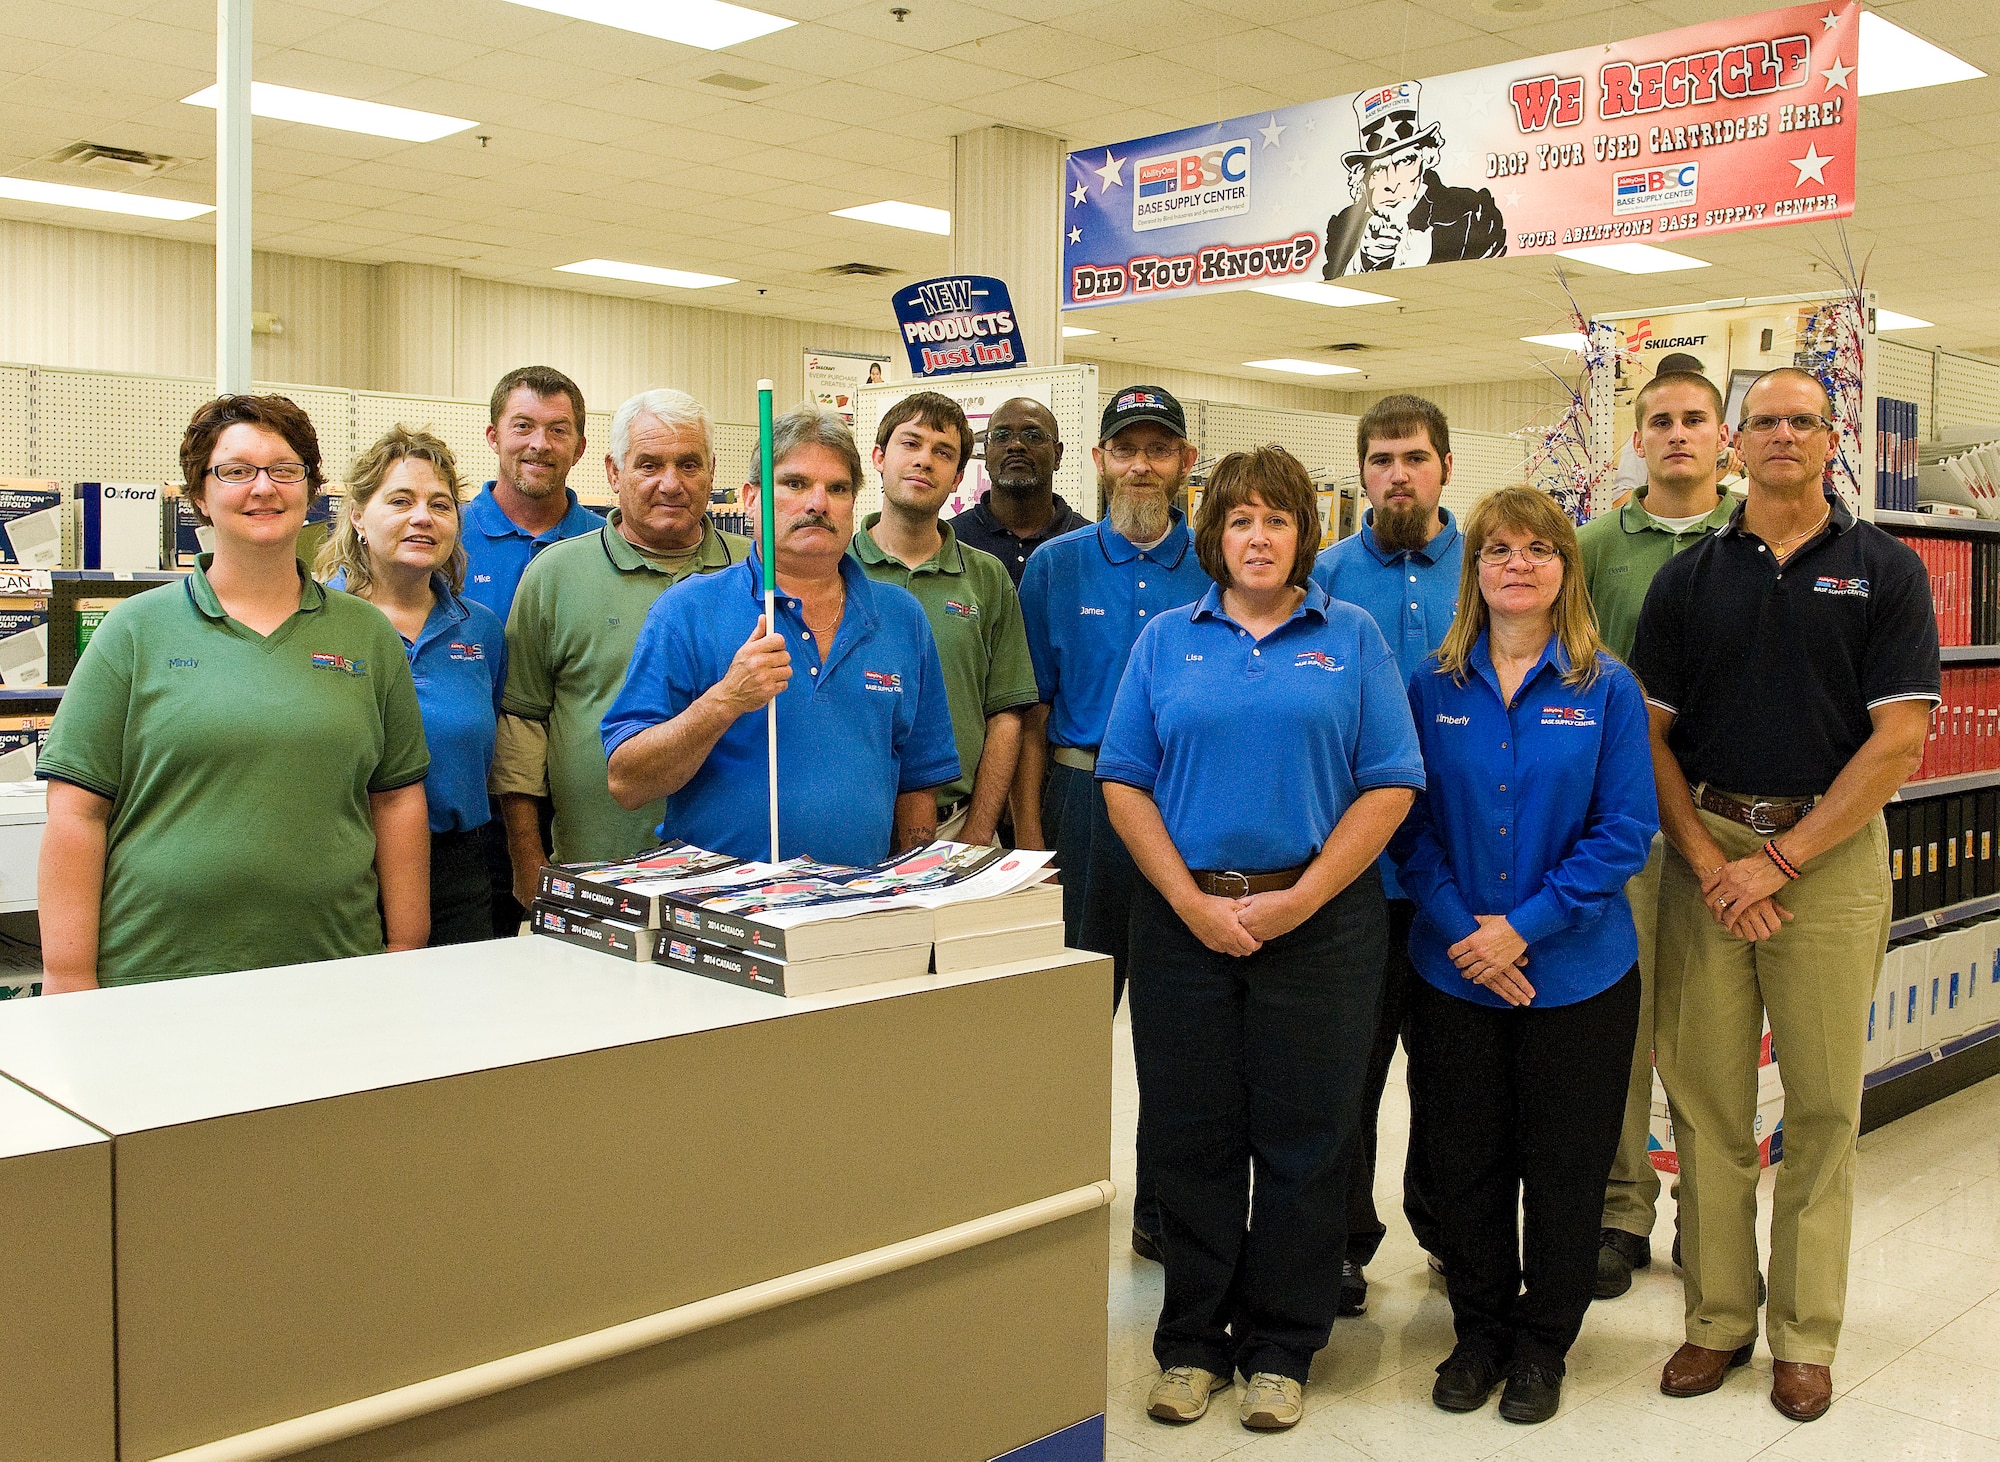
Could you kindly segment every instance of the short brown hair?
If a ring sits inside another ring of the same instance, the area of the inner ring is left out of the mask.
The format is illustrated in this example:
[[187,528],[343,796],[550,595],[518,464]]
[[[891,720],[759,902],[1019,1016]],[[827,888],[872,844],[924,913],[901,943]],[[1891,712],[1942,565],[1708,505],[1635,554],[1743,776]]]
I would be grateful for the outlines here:
[[[403,460],[416,459],[430,464],[457,504],[466,496],[453,453],[444,441],[427,431],[413,430],[399,424],[356,458],[348,479],[347,496],[316,559],[313,573],[322,581],[330,580],[336,572],[343,572],[345,591],[362,595],[372,583],[372,564],[366,547],[360,540],[352,515],[367,504],[380,489],[390,471]],[[462,592],[467,559],[460,512],[458,518],[460,526],[452,552],[441,569],[454,593]]]
[[1749,397],[1760,386],[1770,380],[1787,377],[1800,379],[1810,382],[1819,389],[1826,404],[1825,415],[1830,422],[1834,417],[1834,406],[1830,391],[1822,380],[1812,372],[1796,366],[1782,366],[1768,370],[1754,379],[1746,390],[1739,409],[1739,426],[1750,414],[1748,409]]
[[497,426],[508,399],[517,388],[526,386],[540,398],[547,399],[559,394],[567,396],[573,409],[575,427],[580,434],[584,431],[586,413],[584,399],[579,387],[562,372],[543,366],[529,366],[511,370],[500,378],[490,398],[489,415],[490,424]]
[[1673,386],[1698,386],[1706,390],[1713,400],[1717,421],[1725,425],[1722,421],[1726,408],[1723,394],[1719,387],[1705,375],[1691,371],[1674,371],[1660,373],[1640,388],[1635,397],[1634,408],[1635,427],[1643,428],[1647,400],[1658,389]]
[[1268,508],[1288,513],[1298,529],[1295,556],[1286,580],[1293,588],[1307,585],[1322,536],[1316,489],[1302,464],[1285,449],[1276,445],[1228,454],[1214,468],[1202,495],[1195,544],[1199,562],[1214,582],[1227,589],[1231,583],[1221,544],[1227,515],[1255,495]]
[[1437,652],[1439,674],[1451,674],[1460,685],[1471,675],[1471,652],[1489,624],[1489,612],[1479,582],[1479,555],[1490,536],[1508,527],[1542,539],[1557,549],[1563,568],[1563,582],[1551,610],[1552,629],[1570,664],[1563,683],[1578,688],[1590,685],[1601,671],[1600,656],[1606,653],[1588,588],[1574,525],[1547,493],[1524,485],[1502,488],[1479,499],[1463,526],[1463,559],[1456,614]]
[[1413,436],[1422,430],[1441,459],[1450,453],[1449,429],[1445,415],[1437,405],[1428,399],[1413,395],[1399,394],[1385,397],[1375,403],[1361,418],[1357,427],[1357,460],[1365,463],[1371,441],[1375,439],[1399,439]]
[[314,426],[305,411],[289,399],[279,395],[225,395],[209,401],[195,411],[184,434],[179,454],[187,499],[204,525],[210,522],[204,507],[206,479],[218,441],[230,426],[241,424],[257,427],[282,437],[307,468],[308,504],[324,489],[319,442]]
[[875,445],[878,450],[884,448],[895,429],[913,420],[934,431],[956,430],[962,444],[960,460],[961,469],[971,459],[973,445],[973,433],[966,414],[958,402],[938,392],[920,391],[903,398],[886,411],[878,424]]

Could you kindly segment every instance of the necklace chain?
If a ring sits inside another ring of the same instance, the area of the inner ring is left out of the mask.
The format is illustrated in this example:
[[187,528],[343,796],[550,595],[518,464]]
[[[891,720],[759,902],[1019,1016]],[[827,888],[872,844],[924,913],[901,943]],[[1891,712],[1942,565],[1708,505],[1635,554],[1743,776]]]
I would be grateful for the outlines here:
[[1807,529],[1790,537],[1779,540],[1773,545],[1773,553],[1783,556],[1786,545],[1799,541],[1815,533],[1826,524],[1830,517],[1830,506],[1816,522]]

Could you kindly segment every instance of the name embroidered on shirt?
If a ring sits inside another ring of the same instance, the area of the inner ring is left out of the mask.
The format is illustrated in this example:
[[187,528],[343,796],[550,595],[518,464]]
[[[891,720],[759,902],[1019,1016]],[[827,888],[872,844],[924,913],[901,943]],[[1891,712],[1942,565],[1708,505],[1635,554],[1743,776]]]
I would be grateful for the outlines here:
[[198,660],[188,657],[170,657],[167,661],[168,668],[186,668],[190,669],[198,667]]
[[864,688],[870,691],[894,693],[901,693],[903,689],[902,676],[898,673],[891,673],[870,670],[863,672]]
[[1106,615],[1106,610],[1102,608],[1087,605],[1080,606],[1079,613],[1084,616],[1097,616],[1101,617]]
[[1324,651],[1313,650],[1300,652],[1295,659],[1294,668],[1306,667],[1310,666],[1330,672],[1338,672],[1344,669],[1343,665]]
[[338,671],[354,676],[365,676],[367,672],[365,660],[351,659],[341,655],[326,653],[313,653],[310,661],[312,668]]
[[1844,597],[1869,597],[1869,581],[1865,579],[1853,579],[1819,575],[1814,584],[1814,592]]
[[1541,725],[1564,725],[1578,727],[1592,727],[1598,724],[1588,710],[1580,707],[1544,706],[1541,710]]
[[946,613],[970,619],[977,617],[979,612],[976,605],[949,599],[944,604]]
[[448,649],[449,658],[456,661],[481,661],[485,660],[483,644],[475,642],[450,642]]
[[490,574],[474,574],[473,579],[474,583],[484,584],[493,582]]
[[1438,713],[1435,718],[1437,724],[1457,726],[1469,726],[1470,716],[1454,716]]
[[1203,660],[1203,655],[1195,653],[1190,653],[1185,656],[1186,662],[1199,662]]

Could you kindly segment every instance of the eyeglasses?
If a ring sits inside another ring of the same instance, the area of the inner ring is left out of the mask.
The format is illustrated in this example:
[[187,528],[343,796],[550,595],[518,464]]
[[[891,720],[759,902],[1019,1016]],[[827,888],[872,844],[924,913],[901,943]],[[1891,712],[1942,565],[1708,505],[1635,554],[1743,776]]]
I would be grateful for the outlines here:
[[1157,442],[1145,448],[1140,448],[1130,443],[1114,442],[1103,450],[1112,461],[1121,465],[1128,465],[1142,455],[1154,466],[1166,466],[1179,461],[1184,449],[1184,442]]
[[1762,414],[1745,417],[1743,425],[1747,432],[1761,435],[1773,432],[1781,423],[1787,424],[1795,435],[1803,436],[1818,431],[1832,431],[1832,423],[1818,414],[1801,413],[1783,416]]
[[1531,566],[1545,566],[1560,557],[1558,549],[1537,540],[1522,548],[1513,548],[1497,543],[1490,543],[1482,546],[1478,555],[1479,561],[1486,566],[1505,567],[1518,554]]
[[1039,447],[1051,441],[1051,436],[1040,428],[1031,426],[1017,431],[1007,427],[989,428],[986,438],[989,444],[1002,446],[1016,441],[1029,448]]
[[213,465],[206,470],[208,474],[227,484],[242,485],[253,482],[261,471],[272,483],[297,484],[308,480],[308,470],[305,464],[298,462],[278,462],[262,468],[238,461]]

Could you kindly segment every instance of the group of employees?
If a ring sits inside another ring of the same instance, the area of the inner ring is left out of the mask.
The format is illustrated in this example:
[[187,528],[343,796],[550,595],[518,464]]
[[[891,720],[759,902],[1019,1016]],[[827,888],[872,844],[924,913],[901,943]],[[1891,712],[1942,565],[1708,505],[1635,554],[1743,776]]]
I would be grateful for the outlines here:
[[[600,519],[566,485],[586,449],[582,392],[551,368],[507,374],[490,399],[497,477],[469,502],[443,442],[399,427],[360,456],[313,576],[294,549],[325,473],[311,422],[284,397],[224,396],[197,411],[181,446],[187,496],[214,536],[186,581],[133,596],[109,615],[78,663],[37,769],[50,785],[40,894],[49,993],[513,934],[542,862],[625,858],[667,835],[753,859],[768,854],[766,705],[777,706],[781,852],[865,864],[939,837],[1056,849],[1069,944],[1108,954],[1130,1010],[1140,1092],[1133,1250],[1165,1265],[1150,1415],[1186,1423],[1240,1373],[1245,1427],[1289,1428],[1335,1318],[1366,1310],[1365,1268],[1387,1231],[1374,1206],[1377,1113],[1397,1043],[1407,1049],[1411,1115],[1402,1207],[1448,1292],[1458,1341],[1433,1386],[1440,1409],[1550,1418],[1588,1304],[1624,1293],[1649,1254],[1659,1184],[1645,1153],[1654,1063],[1674,1111],[1687,1339],[1661,1373],[1666,1395],[1704,1395],[1750,1358],[1762,1304],[1754,1120],[1762,1018],[1783,1055],[1787,1144],[1773,1203],[1766,1320],[1775,1406],[1802,1421],[1826,1411],[1843,1310],[1866,1015],[1890,920],[1883,804],[1917,766],[1939,685],[1936,623],[1918,558],[1823,490],[1833,403],[1810,373],[1780,368],[1754,383],[1732,433],[1716,385],[1694,370],[1658,373],[1637,395],[1632,443],[1646,482],[1579,532],[1542,492],[1491,492],[1460,523],[1440,503],[1453,466],[1446,417],[1421,397],[1388,396],[1360,420],[1361,531],[1323,550],[1314,484],[1282,448],[1230,454],[1208,476],[1194,529],[1177,506],[1197,459],[1179,402],[1151,385],[1118,391],[1091,450],[1105,514],[1093,524],[1052,491],[1065,446],[1046,406],[1015,398],[992,413],[982,445],[950,397],[917,390],[882,416],[871,453],[883,508],[856,525],[862,454],[839,417],[805,406],[775,422],[771,541],[715,528],[713,422],[684,392],[645,390],[615,412],[604,467],[617,504]],[[940,518],[978,445],[993,487],[955,519]],[[1739,505],[1717,483],[1733,447],[1748,483]],[[772,624],[760,588],[767,553],[779,585]]]

